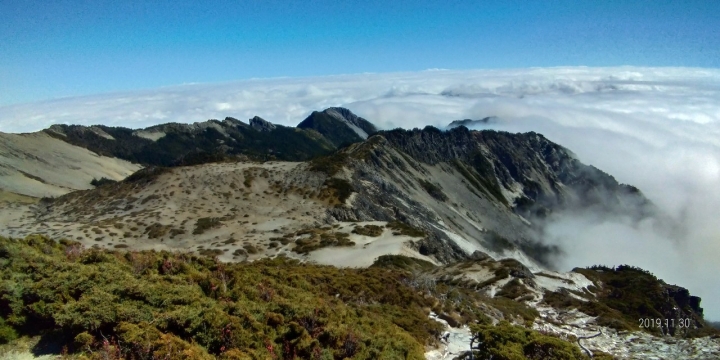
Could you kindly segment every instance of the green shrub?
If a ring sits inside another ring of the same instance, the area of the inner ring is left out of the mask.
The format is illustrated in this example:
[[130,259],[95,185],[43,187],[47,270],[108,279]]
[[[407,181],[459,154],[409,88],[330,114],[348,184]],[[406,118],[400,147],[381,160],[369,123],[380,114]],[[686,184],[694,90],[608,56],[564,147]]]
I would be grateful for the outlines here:
[[382,227],[375,225],[366,225],[362,226],[357,226],[353,229],[352,233],[360,235],[375,237],[376,237],[380,236],[383,232],[383,231]]
[[11,325],[6,323],[4,319],[0,316],[0,344],[6,343],[16,339],[18,335],[15,329]]
[[193,232],[194,235],[198,235],[203,233],[208,230],[222,225],[221,219],[216,217],[204,217],[196,220],[195,228]]
[[427,235],[423,230],[419,229],[400,221],[391,221],[385,226],[393,230],[394,230],[394,234],[399,235],[405,235],[413,237],[423,237]]
[[109,184],[113,184],[118,182],[115,180],[109,179],[105,177],[103,177],[99,179],[93,178],[90,183],[93,186],[97,187]]
[[536,331],[519,326],[512,325],[508,322],[502,321],[497,326],[489,325],[470,325],[474,340],[474,354],[476,358],[483,359],[492,358],[496,359],[519,360],[531,359],[536,360],[563,360],[586,359],[579,347],[574,344],[555,337],[544,335]]
[[333,190],[338,201],[341,205],[347,200],[354,190],[352,186],[348,181],[344,179],[335,178],[331,178],[327,180],[326,179],[325,184],[328,188]]
[[333,176],[338,173],[347,162],[348,158],[346,154],[338,152],[327,156],[318,157],[309,161],[310,166],[308,170],[313,171],[321,172],[329,176]]
[[436,268],[435,265],[425,260],[401,255],[382,255],[377,258],[371,266],[375,267],[392,268],[413,271],[412,270],[430,270]]
[[354,242],[350,241],[349,234],[340,232],[332,232],[321,229],[313,229],[311,230],[301,231],[297,233],[298,235],[309,234],[310,236],[305,238],[299,239],[295,241],[296,246],[293,249],[294,252],[305,254],[318,249],[326,247],[331,247],[354,246]]
[[521,297],[532,293],[519,279],[515,278],[506,284],[497,292],[495,296],[508,298],[509,299],[516,299]]

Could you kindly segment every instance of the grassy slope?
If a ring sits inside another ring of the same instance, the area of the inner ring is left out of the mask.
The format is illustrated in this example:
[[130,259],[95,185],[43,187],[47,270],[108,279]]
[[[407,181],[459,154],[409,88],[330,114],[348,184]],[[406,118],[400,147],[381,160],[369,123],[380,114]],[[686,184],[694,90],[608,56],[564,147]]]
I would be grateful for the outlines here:
[[[63,340],[69,351],[99,354],[118,351],[125,357],[140,356],[144,350],[158,357],[171,353],[171,358],[195,358],[236,355],[240,358],[266,358],[275,355],[281,358],[397,358],[422,359],[425,343],[436,337],[441,329],[438,323],[429,320],[423,308],[427,301],[401,282],[403,272],[379,268],[344,270],[326,266],[306,265],[286,259],[264,260],[248,264],[223,264],[211,259],[170,253],[82,251],[73,243],[59,244],[45,237],[33,236],[23,240],[0,239],[0,265],[2,276],[0,284],[0,338],[7,340],[19,335],[44,335]],[[110,348],[102,345],[102,335],[110,339]]]

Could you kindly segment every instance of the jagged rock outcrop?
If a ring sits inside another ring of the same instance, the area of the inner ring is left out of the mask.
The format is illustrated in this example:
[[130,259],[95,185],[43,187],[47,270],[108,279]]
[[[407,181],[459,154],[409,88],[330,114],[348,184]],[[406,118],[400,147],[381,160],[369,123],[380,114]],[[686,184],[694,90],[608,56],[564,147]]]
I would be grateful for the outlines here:
[[250,126],[254,129],[263,132],[269,132],[275,129],[276,127],[275,125],[261,118],[261,117],[256,116],[252,118],[249,121]]

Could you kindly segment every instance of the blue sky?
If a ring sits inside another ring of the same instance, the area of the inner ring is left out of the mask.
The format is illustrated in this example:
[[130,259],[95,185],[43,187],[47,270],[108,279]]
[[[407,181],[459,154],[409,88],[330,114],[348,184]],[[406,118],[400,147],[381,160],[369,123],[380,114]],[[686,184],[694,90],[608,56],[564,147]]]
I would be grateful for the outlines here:
[[434,68],[459,69],[542,67],[574,65],[601,66],[618,65],[720,67],[720,1],[464,1],[308,1],[289,3],[282,1],[217,1],[212,4],[188,1],[65,1],[0,0],[0,106],[60,97],[156,87],[193,82],[216,82],[250,78],[312,76],[350,73],[412,71]]

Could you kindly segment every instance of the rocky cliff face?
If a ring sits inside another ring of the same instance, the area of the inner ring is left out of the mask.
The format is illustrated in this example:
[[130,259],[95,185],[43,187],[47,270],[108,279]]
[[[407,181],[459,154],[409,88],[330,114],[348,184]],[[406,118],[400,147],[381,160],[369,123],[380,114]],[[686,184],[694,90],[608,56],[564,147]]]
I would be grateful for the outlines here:
[[559,209],[590,208],[616,214],[629,214],[636,218],[648,217],[655,209],[636,187],[619,183],[611,176],[594,167],[583,164],[577,160],[572,152],[536,133],[513,134],[489,130],[481,131],[471,131],[461,126],[445,132],[429,127],[422,130],[415,129],[411,131],[399,130],[384,133],[385,137],[396,147],[419,161],[429,164],[460,161],[475,179],[484,185],[488,191],[500,191],[505,199],[518,213],[529,217],[544,216]]

